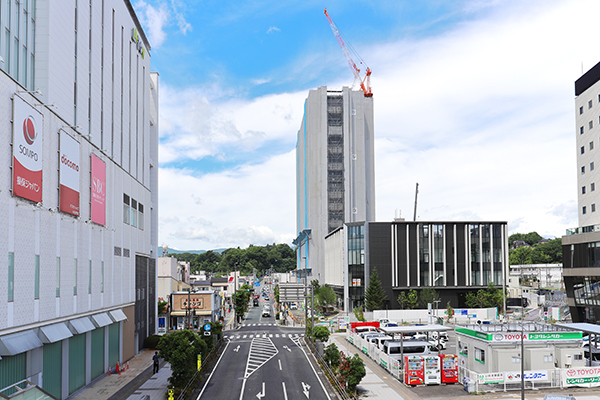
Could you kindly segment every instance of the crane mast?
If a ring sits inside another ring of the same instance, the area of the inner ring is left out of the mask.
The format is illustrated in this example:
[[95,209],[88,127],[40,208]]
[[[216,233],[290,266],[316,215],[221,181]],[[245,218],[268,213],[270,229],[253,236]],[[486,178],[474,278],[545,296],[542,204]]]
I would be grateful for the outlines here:
[[365,97],[372,97],[373,95],[371,90],[370,81],[371,70],[368,66],[365,72],[365,76],[363,79],[360,74],[360,69],[356,65],[349,52],[339,31],[329,15],[325,7],[324,13],[327,18],[331,28],[338,43],[341,48],[354,75],[356,80],[360,83],[361,90],[363,91]]

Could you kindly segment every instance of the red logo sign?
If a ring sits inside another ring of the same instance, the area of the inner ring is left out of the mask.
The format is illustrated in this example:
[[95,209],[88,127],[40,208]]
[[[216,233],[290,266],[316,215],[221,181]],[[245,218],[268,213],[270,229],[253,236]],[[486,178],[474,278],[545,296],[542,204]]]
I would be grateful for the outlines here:
[[36,138],[37,134],[35,127],[35,122],[32,116],[30,114],[23,122],[23,132],[25,140],[29,145],[32,145]]

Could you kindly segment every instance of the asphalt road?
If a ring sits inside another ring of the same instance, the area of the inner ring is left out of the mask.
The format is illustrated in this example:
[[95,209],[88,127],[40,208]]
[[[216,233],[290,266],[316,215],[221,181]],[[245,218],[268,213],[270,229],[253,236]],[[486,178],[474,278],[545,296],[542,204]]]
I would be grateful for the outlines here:
[[[280,326],[276,322],[272,308],[272,299],[266,300],[261,298],[260,305],[256,307],[251,307],[240,329],[236,331],[225,332],[225,336],[229,342],[211,377],[210,377],[198,399],[248,400],[252,399],[267,400],[272,399],[291,400],[321,399],[331,400],[324,389],[318,375],[309,362],[305,351],[301,345],[304,329]],[[262,317],[262,310],[265,305],[271,309],[271,317]]]

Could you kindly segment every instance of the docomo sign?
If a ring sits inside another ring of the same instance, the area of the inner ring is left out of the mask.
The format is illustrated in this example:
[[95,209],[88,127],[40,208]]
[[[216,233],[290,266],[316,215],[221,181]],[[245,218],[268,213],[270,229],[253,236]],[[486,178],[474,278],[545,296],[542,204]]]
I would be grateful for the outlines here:
[[36,202],[42,202],[42,192],[43,164],[42,160],[43,148],[43,115],[36,110],[17,95],[14,95],[13,101],[13,195],[18,196]]
[[64,131],[62,129],[60,132],[60,181],[60,211],[76,216],[80,216],[80,175],[79,171],[80,153],[80,143]]

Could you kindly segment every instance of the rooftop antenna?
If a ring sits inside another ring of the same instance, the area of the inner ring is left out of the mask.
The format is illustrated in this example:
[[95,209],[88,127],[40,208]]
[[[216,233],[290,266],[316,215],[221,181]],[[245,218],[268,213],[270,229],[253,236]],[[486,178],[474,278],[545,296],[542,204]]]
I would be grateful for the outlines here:
[[414,214],[413,221],[416,221],[417,210],[417,206],[418,188],[419,184],[417,182],[416,184],[415,195],[415,199]]

